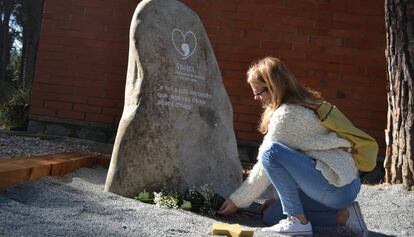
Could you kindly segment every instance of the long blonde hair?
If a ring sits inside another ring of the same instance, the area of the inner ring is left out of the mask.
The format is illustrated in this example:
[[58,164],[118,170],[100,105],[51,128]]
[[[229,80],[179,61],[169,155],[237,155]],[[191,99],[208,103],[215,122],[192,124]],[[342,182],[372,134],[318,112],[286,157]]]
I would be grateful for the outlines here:
[[252,64],[247,72],[247,82],[258,87],[266,88],[270,96],[270,101],[262,115],[260,124],[258,129],[263,134],[267,133],[270,118],[275,110],[281,105],[285,103],[301,105],[310,108],[314,108],[320,104],[323,100],[323,99],[320,93],[312,89],[304,87],[300,84],[289,70],[278,58],[270,57],[266,57]]

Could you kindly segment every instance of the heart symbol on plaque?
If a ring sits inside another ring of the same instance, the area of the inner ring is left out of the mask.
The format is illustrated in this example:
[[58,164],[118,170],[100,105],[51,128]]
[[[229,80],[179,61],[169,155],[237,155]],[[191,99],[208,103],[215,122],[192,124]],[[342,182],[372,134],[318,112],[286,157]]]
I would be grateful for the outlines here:
[[197,47],[197,39],[195,35],[192,31],[187,31],[185,34],[180,30],[176,28],[172,31],[172,42],[175,48],[180,55],[181,55],[183,60],[185,60],[194,54],[195,51]]

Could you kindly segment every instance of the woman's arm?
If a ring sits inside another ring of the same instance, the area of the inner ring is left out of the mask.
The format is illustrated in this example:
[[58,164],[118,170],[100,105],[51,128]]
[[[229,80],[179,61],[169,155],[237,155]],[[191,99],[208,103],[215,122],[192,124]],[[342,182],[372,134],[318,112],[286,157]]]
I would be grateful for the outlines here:
[[251,172],[247,178],[243,183],[236,191],[231,194],[229,198],[237,207],[242,208],[247,207],[259,196],[263,193],[270,184],[270,182],[266,174],[260,161],[258,161],[254,166],[251,171]]

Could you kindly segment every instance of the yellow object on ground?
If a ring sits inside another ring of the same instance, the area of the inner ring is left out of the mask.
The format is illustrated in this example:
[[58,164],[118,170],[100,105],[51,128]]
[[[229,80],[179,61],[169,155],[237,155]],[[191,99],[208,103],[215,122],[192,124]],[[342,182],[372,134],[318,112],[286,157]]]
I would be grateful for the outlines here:
[[211,234],[216,235],[225,235],[231,237],[252,237],[254,232],[252,229],[244,228],[243,228],[238,224],[231,224],[217,223],[213,223]]

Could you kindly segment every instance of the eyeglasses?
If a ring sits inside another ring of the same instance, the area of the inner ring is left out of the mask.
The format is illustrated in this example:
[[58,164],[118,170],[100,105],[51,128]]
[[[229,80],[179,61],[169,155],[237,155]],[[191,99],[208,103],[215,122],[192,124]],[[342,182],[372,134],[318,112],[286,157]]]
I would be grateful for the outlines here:
[[265,88],[261,90],[260,91],[255,93],[254,91],[253,93],[254,96],[259,96],[266,91],[267,91],[267,88]]

